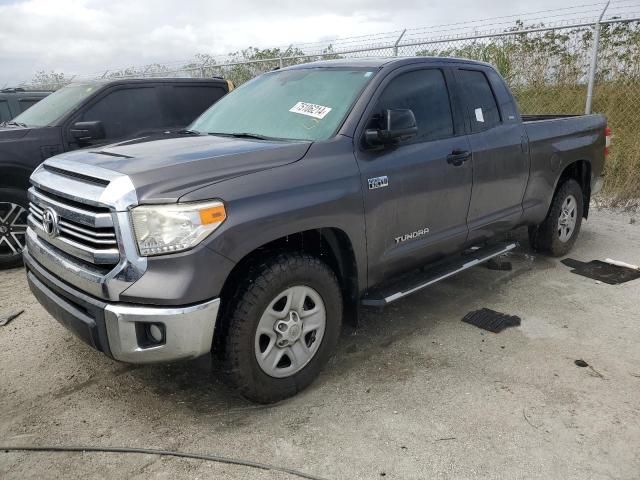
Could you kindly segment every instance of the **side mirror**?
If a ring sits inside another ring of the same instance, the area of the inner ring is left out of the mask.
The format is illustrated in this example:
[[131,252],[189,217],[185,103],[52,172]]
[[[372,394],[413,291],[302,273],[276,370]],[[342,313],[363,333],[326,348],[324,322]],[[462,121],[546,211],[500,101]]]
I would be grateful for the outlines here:
[[82,122],[77,122],[70,128],[70,135],[79,143],[86,143],[95,140],[100,140],[105,138],[105,134],[103,125],[101,121],[86,121]]
[[367,129],[364,134],[364,141],[367,146],[372,147],[377,147],[394,144],[407,140],[413,137],[418,133],[418,129],[414,114],[411,109],[390,109],[384,111],[384,118],[386,121],[386,129]]

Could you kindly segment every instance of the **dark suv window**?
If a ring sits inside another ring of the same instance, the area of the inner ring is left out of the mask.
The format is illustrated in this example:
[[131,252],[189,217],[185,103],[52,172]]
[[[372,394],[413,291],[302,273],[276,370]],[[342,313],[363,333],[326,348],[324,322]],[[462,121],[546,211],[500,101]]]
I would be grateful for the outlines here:
[[155,87],[136,87],[134,88],[124,88],[107,94],[84,112],[81,121],[102,121],[107,140],[123,138],[147,131],[162,128],[164,123]]
[[457,71],[460,84],[460,89],[464,97],[464,103],[467,107],[468,113],[470,119],[472,131],[477,132],[491,128],[499,124],[501,120],[496,100],[487,78],[483,72],[475,70],[464,70],[462,69]]
[[[411,109],[415,116],[418,128],[418,134],[413,141],[427,141],[452,136],[454,132],[453,123],[448,91],[443,73],[438,69],[427,69],[404,73],[393,79],[385,89],[379,99],[375,114],[377,119],[381,119],[382,112],[387,109]],[[385,128],[383,124],[377,128]]]
[[12,117],[11,113],[9,109],[8,102],[5,100],[0,100],[0,122],[10,120]]
[[192,122],[209,107],[223,96],[226,92],[221,86],[199,85],[175,85],[168,86],[160,90],[161,102],[165,110],[167,121],[167,126],[178,127],[183,127],[188,125]]
[[19,99],[20,112],[23,112],[38,102],[41,99],[24,98],[26,99]]

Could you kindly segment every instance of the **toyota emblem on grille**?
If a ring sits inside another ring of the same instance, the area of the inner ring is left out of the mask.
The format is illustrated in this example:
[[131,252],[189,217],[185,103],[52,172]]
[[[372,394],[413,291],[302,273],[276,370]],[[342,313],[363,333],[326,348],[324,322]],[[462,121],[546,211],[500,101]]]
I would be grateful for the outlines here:
[[42,221],[43,227],[46,233],[50,237],[54,237],[58,235],[58,217],[55,211],[49,208],[44,210],[42,217]]

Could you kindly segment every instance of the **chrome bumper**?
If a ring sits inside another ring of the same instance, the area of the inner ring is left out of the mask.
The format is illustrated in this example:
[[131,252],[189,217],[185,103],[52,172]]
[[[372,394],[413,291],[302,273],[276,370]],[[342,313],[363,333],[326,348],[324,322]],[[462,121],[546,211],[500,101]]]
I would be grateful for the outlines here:
[[[48,313],[87,344],[120,361],[131,363],[142,363],[165,362],[195,358],[210,351],[220,303],[219,298],[184,307],[160,307],[119,303],[111,303],[92,297],[57,278],[34,260],[28,248],[23,256],[30,288],[35,296]],[[150,342],[145,329],[146,324],[156,324],[163,333],[162,341]]]
[[[166,308],[110,304],[105,307],[105,320],[109,346],[113,357],[117,360],[130,363],[143,363],[160,362],[194,358],[209,352],[212,344],[215,323],[220,303],[219,298],[193,306],[176,308]],[[158,345],[140,346],[137,331],[145,322],[164,326],[164,342]]]

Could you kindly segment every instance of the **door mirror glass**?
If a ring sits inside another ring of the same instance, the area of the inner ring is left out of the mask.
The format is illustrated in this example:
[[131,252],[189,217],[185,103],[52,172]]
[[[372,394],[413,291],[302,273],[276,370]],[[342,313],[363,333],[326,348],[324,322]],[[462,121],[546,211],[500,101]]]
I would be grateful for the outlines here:
[[76,122],[70,129],[70,135],[79,143],[87,143],[96,140],[101,140],[105,138],[105,134],[103,125],[101,121],[84,121],[80,122]]
[[383,123],[386,127],[382,129],[366,129],[364,139],[366,146],[375,147],[394,144],[410,139],[417,135],[418,129],[414,114],[411,109],[388,109],[383,112]]

